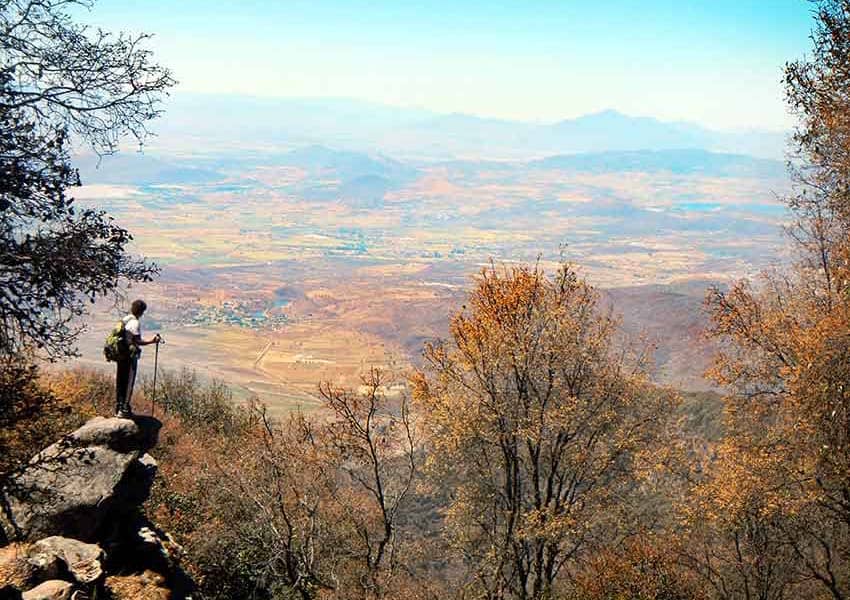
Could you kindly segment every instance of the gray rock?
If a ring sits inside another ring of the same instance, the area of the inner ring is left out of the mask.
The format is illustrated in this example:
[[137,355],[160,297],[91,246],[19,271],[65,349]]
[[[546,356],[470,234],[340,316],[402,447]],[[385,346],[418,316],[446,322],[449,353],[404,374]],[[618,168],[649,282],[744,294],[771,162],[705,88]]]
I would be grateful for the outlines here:
[[30,547],[27,560],[37,573],[43,573],[46,578],[56,578],[65,572],[70,573],[74,580],[81,584],[87,585],[95,582],[102,577],[103,571],[101,562],[104,557],[103,551],[98,545],[85,543],[77,540],[58,536],[52,536],[37,542]]
[[105,447],[90,447],[58,452],[46,452],[34,462],[4,490],[8,510],[7,516],[13,531],[7,533],[9,538],[31,540],[57,534],[62,534],[85,540],[92,539],[109,509],[114,492],[129,466],[137,459],[138,452],[120,453]]
[[116,491],[116,495],[124,506],[139,506],[147,500],[158,469],[158,463],[150,454],[144,454],[130,465],[119,487]]
[[21,473],[12,479],[0,492],[0,526],[8,540],[34,540],[53,535],[61,535],[85,541],[92,541],[106,518],[132,508],[126,503],[137,503],[148,495],[156,462],[151,459],[139,460],[145,450],[155,442],[161,423],[149,417],[133,420],[98,417],[35,456]]
[[132,419],[94,417],[77,430],[68,435],[66,439],[72,442],[74,446],[80,447],[91,446],[104,446],[115,450],[126,451],[134,446],[138,449],[141,439],[141,430]]
[[73,587],[71,583],[59,580],[51,580],[45,582],[34,588],[22,594],[23,600],[69,600],[73,591]]
[[76,447],[94,446],[104,446],[120,452],[127,452],[133,450],[144,452],[151,449],[156,445],[161,422],[151,417],[140,415],[131,419],[95,417],[66,438]]
[[158,468],[158,464],[154,457],[146,453],[139,458],[139,463],[145,471],[148,477],[152,479],[155,477]]

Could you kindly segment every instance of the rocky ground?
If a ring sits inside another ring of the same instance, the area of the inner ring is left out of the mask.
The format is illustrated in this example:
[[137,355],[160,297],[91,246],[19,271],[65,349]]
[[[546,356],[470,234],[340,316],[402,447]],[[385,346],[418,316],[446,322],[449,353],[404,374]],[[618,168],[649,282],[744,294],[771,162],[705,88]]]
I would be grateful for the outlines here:
[[155,447],[161,422],[149,417],[126,419],[97,417],[42,451],[20,469],[0,491],[0,599],[49,600],[130,600],[176,600],[191,597],[192,582],[181,570],[177,561],[180,549],[167,534],[158,530],[145,516],[141,506],[148,496],[158,465],[148,451]]

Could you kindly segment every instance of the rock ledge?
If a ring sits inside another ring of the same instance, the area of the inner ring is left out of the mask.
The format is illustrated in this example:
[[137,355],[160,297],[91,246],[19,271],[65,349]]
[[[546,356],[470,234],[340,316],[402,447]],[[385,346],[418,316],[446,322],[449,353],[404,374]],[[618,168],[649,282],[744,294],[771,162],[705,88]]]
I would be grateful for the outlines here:
[[73,598],[131,598],[148,597],[160,599],[186,598],[192,583],[179,568],[174,553],[180,551],[168,535],[160,531],[145,518],[141,506],[148,496],[156,474],[157,462],[146,452],[155,447],[162,423],[150,417],[136,417],[132,419],[96,417],[36,455],[0,489],[0,599],[47,600]]

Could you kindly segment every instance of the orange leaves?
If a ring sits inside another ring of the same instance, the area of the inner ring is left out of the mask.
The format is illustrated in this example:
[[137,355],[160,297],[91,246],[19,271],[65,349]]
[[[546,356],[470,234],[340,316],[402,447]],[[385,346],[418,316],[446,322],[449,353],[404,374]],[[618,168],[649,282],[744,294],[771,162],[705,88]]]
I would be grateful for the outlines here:
[[[60,436],[82,424],[92,413],[79,410],[87,403],[78,402],[77,393],[87,398],[91,397],[91,389],[87,387],[85,377],[79,382],[72,382],[65,386],[54,388],[48,384],[48,378],[40,374],[36,367],[27,363],[25,358],[6,358],[0,370],[0,476],[26,462],[36,453],[55,441]],[[63,374],[58,378],[63,379],[67,376],[72,379],[76,379],[68,374]],[[69,396],[69,401],[65,401],[65,394]]]
[[683,571],[676,562],[675,557],[679,550],[677,541],[670,537],[657,537],[646,532],[628,540],[620,547],[605,550],[592,557],[585,569],[578,572],[576,584],[577,590],[575,597],[584,600],[695,600],[710,597],[694,576]]
[[741,282],[724,293],[715,290],[706,301],[713,318],[713,333],[724,342],[712,375],[726,390],[724,418],[727,435],[717,449],[716,458],[693,488],[686,516],[690,528],[706,547],[694,553],[708,580],[742,594],[754,589],[762,597],[796,594],[806,598],[822,593],[844,598],[850,584],[845,574],[850,572],[850,433],[850,296],[847,292],[848,254],[847,223],[840,223],[830,211],[830,191],[825,188],[813,196],[800,198],[793,206],[799,219],[791,232],[801,256],[789,273],[765,273],[756,286]]
[[[765,276],[761,290],[757,292],[740,283],[725,294],[716,293],[709,301],[717,334],[723,335],[729,343],[725,352],[718,357],[716,369],[718,381],[732,388],[726,402],[726,421],[732,436],[729,452],[735,459],[719,462],[720,476],[731,488],[749,481],[765,490],[785,487],[787,494],[765,499],[767,505],[787,504],[795,489],[805,501],[809,494],[804,490],[826,475],[822,468],[837,476],[836,466],[850,466],[850,443],[847,426],[850,422],[850,304],[837,295],[829,304],[810,294],[805,271],[800,271],[793,277]],[[736,473],[730,465],[735,461],[748,466],[746,472]]]
[[538,267],[487,268],[481,274],[465,308],[452,319],[451,341],[426,348],[427,368],[413,377],[414,398],[424,411],[428,430],[429,472],[451,491],[452,501],[446,513],[450,543],[468,559],[475,593],[519,597],[547,597],[553,593],[561,568],[581,557],[586,539],[616,535],[615,515],[625,491],[635,485],[638,462],[654,454],[648,449],[658,447],[666,418],[676,401],[673,395],[652,391],[641,374],[611,342],[616,323],[597,308],[597,293],[567,265],[550,277]]
[[90,418],[99,414],[110,414],[114,403],[114,383],[111,377],[97,371],[78,368],[55,373],[44,379],[45,385],[50,392],[70,406],[84,418]]

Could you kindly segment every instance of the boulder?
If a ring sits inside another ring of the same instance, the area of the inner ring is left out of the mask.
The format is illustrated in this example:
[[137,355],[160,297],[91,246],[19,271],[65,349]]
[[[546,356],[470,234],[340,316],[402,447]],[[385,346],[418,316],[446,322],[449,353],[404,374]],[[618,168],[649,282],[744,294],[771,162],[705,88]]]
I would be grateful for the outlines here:
[[29,547],[27,561],[37,573],[42,574],[43,578],[56,578],[67,572],[77,582],[84,585],[93,584],[103,576],[102,560],[104,556],[102,550],[98,545],[85,543],[77,540],[58,536],[52,536],[39,541]]
[[8,540],[32,540],[57,535],[88,541],[96,539],[98,530],[106,519],[130,508],[149,493],[155,462],[147,458],[140,462],[143,453],[155,443],[161,423],[150,417],[127,419],[96,417],[82,427],[36,455],[21,473],[14,477],[0,492],[0,526]]
[[145,452],[156,446],[161,422],[152,417],[139,415],[131,419],[96,417],[90,420],[77,430],[68,435],[66,439],[76,447],[97,446],[104,446],[120,452],[140,451]]
[[72,584],[65,581],[57,580],[49,580],[22,594],[23,600],[70,600],[73,590]]
[[[183,554],[182,548],[166,533],[160,530],[142,514],[137,514],[134,520],[125,520],[120,523],[121,527],[114,530],[102,540],[101,546],[105,551],[108,558],[105,564],[107,573],[120,572],[140,572],[146,570],[171,574],[170,579],[182,579],[178,574],[180,558]],[[126,565],[132,565],[132,571],[126,570]]]
[[75,447],[102,446],[123,452],[127,452],[133,449],[137,449],[140,444],[140,429],[132,419],[116,418],[94,417],[78,429],[65,437],[66,441]]

